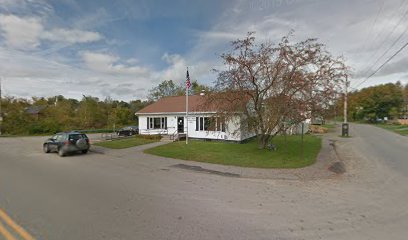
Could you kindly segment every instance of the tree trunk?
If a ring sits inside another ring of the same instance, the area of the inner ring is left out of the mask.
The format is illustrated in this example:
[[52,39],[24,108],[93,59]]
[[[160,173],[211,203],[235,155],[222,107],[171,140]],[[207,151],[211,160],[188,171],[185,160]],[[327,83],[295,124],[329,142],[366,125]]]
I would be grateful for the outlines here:
[[270,138],[270,135],[265,134],[262,134],[258,135],[258,149],[265,149],[267,145]]

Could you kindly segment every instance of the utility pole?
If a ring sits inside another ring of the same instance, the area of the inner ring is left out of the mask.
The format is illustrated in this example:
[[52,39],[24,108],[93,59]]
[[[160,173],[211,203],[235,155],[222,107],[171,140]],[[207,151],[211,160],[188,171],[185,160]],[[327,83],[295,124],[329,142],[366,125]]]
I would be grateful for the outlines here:
[[347,124],[347,109],[348,105],[347,107],[348,95],[348,81],[346,76],[345,86],[344,101],[344,123]]
[[348,137],[349,135],[349,128],[347,112],[348,107],[347,103],[348,99],[348,84],[349,86],[348,76],[346,76],[345,86],[344,99],[344,121],[342,125],[342,136],[344,137]]

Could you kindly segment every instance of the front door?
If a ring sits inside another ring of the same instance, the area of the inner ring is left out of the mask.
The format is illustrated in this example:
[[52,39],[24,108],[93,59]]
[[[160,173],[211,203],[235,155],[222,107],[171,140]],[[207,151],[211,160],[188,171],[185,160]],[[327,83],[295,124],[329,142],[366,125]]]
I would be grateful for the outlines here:
[[184,133],[184,117],[178,117],[177,119],[178,133]]

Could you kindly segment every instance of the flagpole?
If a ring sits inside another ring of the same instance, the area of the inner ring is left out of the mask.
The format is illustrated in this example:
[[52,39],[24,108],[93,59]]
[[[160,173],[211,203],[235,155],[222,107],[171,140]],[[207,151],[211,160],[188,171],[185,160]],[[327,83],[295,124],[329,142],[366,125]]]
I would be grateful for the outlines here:
[[[188,89],[189,87],[187,83],[186,84],[186,122],[185,120],[186,128],[186,144],[188,144]],[[187,81],[189,81],[188,68],[187,66]]]

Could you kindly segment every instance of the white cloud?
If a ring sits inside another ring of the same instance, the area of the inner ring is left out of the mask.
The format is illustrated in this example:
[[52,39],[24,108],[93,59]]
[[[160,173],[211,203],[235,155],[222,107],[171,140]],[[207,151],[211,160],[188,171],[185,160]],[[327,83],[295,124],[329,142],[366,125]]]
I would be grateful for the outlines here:
[[125,61],[129,64],[136,64],[140,62],[139,59],[134,58],[130,58]]
[[51,41],[67,43],[73,44],[78,43],[82,43],[98,41],[102,39],[102,35],[97,32],[85,31],[74,29],[64,29],[59,28],[48,31],[44,32],[44,33],[41,37],[42,39],[46,39]]
[[186,79],[186,71],[188,66],[189,70],[190,76],[192,80],[198,80],[203,84],[205,80],[208,84],[208,76],[211,75],[211,70],[214,68],[213,61],[191,61],[177,54],[170,54],[166,53],[162,56],[162,60],[169,64],[165,69],[161,71],[156,73],[156,80],[159,81],[168,80],[172,80],[178,83],[183,83]]
[[41,40],[47,40],[55,42],[71,44],[93,42],[103,39],[102,35],[97,32],[74,29],[70,29],[56,28],[49,30],[44,29],[44,28],[41,18],[31,17],[21,17],[14,15],[8,15],[0,14],[0,35],[4,38],[7,45],[8,46],[15,49],[26,50],[32,50],[37,48],[41,45]]
[[[93,62],[96,64],[85,68],[68,64],[62,64],[68,60],[58,55],[44,56],[33,54],[27,54],[23,51],[12,50],[0,47],[0,72],[3,79],[3,86],[4,94],[8,95],[21,97],[42,96],[52,96],[61,94],[67,97],[79,98],[83,95],[90,95],[102,98],[110,96],[116,99],[126,100],[145,97],[147,90],[153,86],[153,82],[146,73],[147,69],[135,66],[127,66],[116,64],[120,59],[114,55],[93,53],[82,54],[87,57],[88,63]],[[101,68],[106,68],[106,71],[101,71]]]
[[0,32],[2,36],[5,40],[7,46],[18,49],[34,49],[40,45],[39,39],[43,31],[43,27],[40,20],[36,18],[21,18],[17,16],[13,15],[0,15]]
[[407,71],[408,59],[408,57],[403,57],[403,58],[396,60],[392,61],[388,64],[383,67],[378,73],[377,76],[379,76],[377,77],[390,75],[403,73]]
[[24,2],[24,0],[0,0],[0,3],[3,8],[10,7],[14,6],[18,4],[23,4]]
[[64,72],[69,72],[72,70],[70,66],[60,63],[56,61],[38,56],[25,54],[24,52],[12,50],[5,49],[0,47],[0,62],[2,63],[0,66],[0,71],[1,75],[6,77],[21,78],[49,78],[49,79],[61,77]]
[[159,76],[160,80],[172,80],[178,82],[185,78],[186,71],[187,67],[186,61],[180,55],[176,54],[170,54],[166,53],[162,56],[162,60],[163,60],[169,64],[169,65],[165,70],[160,73],[159,72]]
[[[399,48],[407,40],[405,36],[392,50],[377,63],[375,68],[367,72],[367,67],[372,65],[387,49],[400,34],[404,33],[408,26],[406,11],[408,6],[401,1],[397,0],[386,1],[380,15],[375,19],[383,2],[374,0],[359,2],[349,0],[341,2],[319,1],[295,1],[238,1],[223,14],[212,27],[206,31],[195,32],[198,39],[196,46],[186,57],[197,61],[210,57],[210,52],[213,56],[230,50],[229,41],[241,38],[249,31],[255,31],[257,40],[274,42],[279,41],[281,37],[288,33],[291,29],[295,30],[294,42],[310,38],[316,38],[327,46],[328,50],[335,55],[344,55],[348,65],[352,66],[354,71],[359,72],[352,81],[356,82],[361,81],[361,77],[366,76],[374,70]],[[371,85],[386,81],[394,82],[400,80],[399,73],[408,73],[408,70],[403,68],[405,62],[396,59],[391,62],[384,69],[378,73],[378,78],[373,77],[367,84]],[[364,76],[360,74],[364,72]]]
[[54,10],[52,6],[46,1],[48,0],[34,0],[36,1],[30,0],[0,0],[0,10],[2,10],[5,12],[17,14],[23,14],[30,13],[34,15],[41,16],[48,16],[54,12]]
[[114,55],[109,54],[86,51],[81,54],[84,62],[88,68],[92,70],[100,73],[117,74],[125,74],[130,75],[143,76],[147,77],[150,73],[148,68],[132,65],[127,65],[119,63],[120,58]]
[[200,32],[198,36],[209,40],[218,41],[230,41],[242,37],[242,33],[240,33],[237,31],[232,32],[222,31],[207,31],[203,32]]
[[[210,84],[217,76],[210,71],[214,68],[224,69],[219,54],[230,50],[230,41],[244,37],[248,31],[257,31],[256,38],[262,41],[277,41],[291,30],[295,30],[295,41],[317,36],[336,55],[344,54],[350,64],[358,71],[373,62],[408,26],[407,21],[403,21],[391,36],[390,29],[397,24],[408,6],[399,9],[398,0],[391,0],[386,2],[383,10],[375,24],[373,22],[381,4],[379,0],[355,1],[350,0],[334,2],[330,1],[304,1],[294,0],[282,1],[274,0],[236,1],[232,6],[228,7],[218,19],[211,19],[212,26],[195,31],[189,41],[196,40],[192,48],[184,55],[165,53],[158,61],[162,61],[168,65],[158,68],[161,64],[146,66],[143,62],[145,55],[125,59],[113,51],[121,52],[120,46],[129,41],[125,35],[117,39],[109,39],[96,31],[87,31],[83,29],[94,29],[102,26],[110,27],[109,23],[130,15],[137,17],[138,12],[128,12],[124,14],[116,15],[108,9],[96,8],[93,14],[87,14],[77,19],[70,19],[72,28],[55,26],[50,20],[54,19],[52,7],[43,0],[0,0],[0,11],[9,15],[0,14],[0,72],[5,79],[5,88],[12,94],[27,97],[34,95],[47,96],[58,94],[79,98],[83,94],[101,97],[109,96],[120,99],[143,98],[149,89],[161,81],[170,79],[178,83],[184,83],[187,65],[192,80],[198,80],[202,83]],[[383,82],[407,79],[407,71],[404,67],[408,61],[404,58],[396,58],[380,72],[362,86]],[[79,45],[69,50],[79,52],[74,57],[62,54],[59,49],[79,43],[89,43],[103,40],[102,44],[93,45],[91,49],[87,49],[88,44]],[[142,11],[140,17],[150,14]],[[27,53],[27,50],[40,50]],[[124,9],[127,5],[119,4]],[[102,48],[94,50],[103,44]]]

